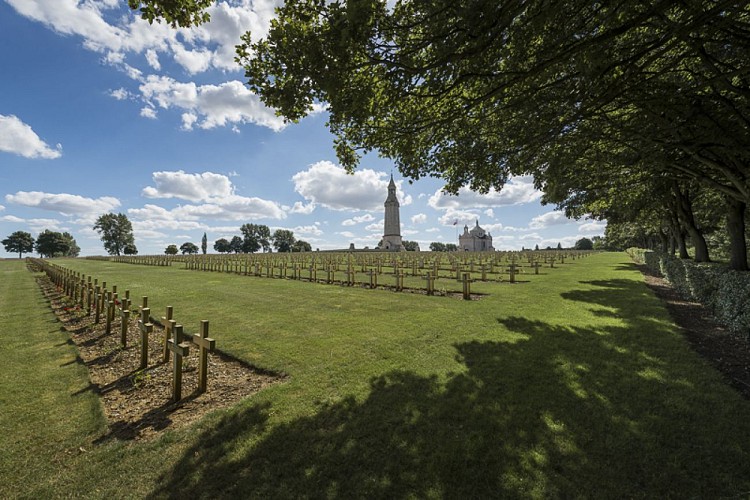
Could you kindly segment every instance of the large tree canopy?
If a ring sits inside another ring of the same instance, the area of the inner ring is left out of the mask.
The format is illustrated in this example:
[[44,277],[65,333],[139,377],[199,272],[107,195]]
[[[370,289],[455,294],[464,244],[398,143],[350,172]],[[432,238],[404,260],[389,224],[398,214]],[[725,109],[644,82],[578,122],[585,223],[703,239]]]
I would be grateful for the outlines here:
[[[249,87],[288,121],[300,120],[319,105],[326,105],[339,159],[348,170],[355,168],[362,152],[375,151],[393,160],[406,177],[440,176],[447,191],[455,192],[465,184],[478,191],[502,187],[511,175],[534,174],[538,187],[553,194],[548,201],[565,204],[591,187],[592,176],[654,177],[657,184],[679,187],[699,182],[725,197],[727,226],[737,251],[732,265],[745,268],[743,219],[750,196],[750,16],[746,1],[730,0],[701,1],[601,2],[574,0],[563,2],[491,0],[402,0],[389,7],[387,0],[288,0],[278,10],[267,37],[256,41],[246,32],[238,49],[238,60],[245,68]],[[192,0],[151,0],[146,3],[179,12],[181,8],[198,14],[203,6]],[[673,187],[659,192],[665,199],[675,194]]]
[[7,252],[14,253],[18,253],[19,259],[22,258],[23,253],[29,253],[33,251],[35,240],[30,233],[22,231],[16,231],[1,242]]
[[111,255],[122,255],[127,248],[129,254],[135,254],[137,251],[134,242],[133,230],[132,225],[126,215],[121,213],[116,214],[108,213],[98,217],[93,227],[93,229],[100,233],[105,250]]

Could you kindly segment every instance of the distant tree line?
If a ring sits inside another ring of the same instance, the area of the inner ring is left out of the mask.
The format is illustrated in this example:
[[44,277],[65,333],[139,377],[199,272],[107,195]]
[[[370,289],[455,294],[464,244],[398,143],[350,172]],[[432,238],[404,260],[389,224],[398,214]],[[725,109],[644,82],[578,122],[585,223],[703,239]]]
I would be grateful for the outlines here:
[[16,231],[10,235],[1,242],[8,253],[18,253],[20,259],[24,254],[35,251],[42,257],[77,257],[80,252],[80,248],[71,234],[67,232],[57,232],[49,230],[44,230],[35,239],[30,233],[22,231]]
[[[219,253],[254,253],[259,251],[270,252],[272,248],[279,252],[308,252],[313,249],[308,242],[296,239],[292,231],[285,229],[277,229],[271,234],[269,227],[261,224],[252,224],[246,223],[239,228],[242,236],[236,235],[230,239],[220,238],[214,242],[213,249]],[[179,248],[173,244],[166,247],[165,254],[174,255],[179,252],[183,254],[197,254],[199,250],[198,246],[191,242],[185,242]],[[207,250],[207,235],[204,233],[200,250],[205,254]]]

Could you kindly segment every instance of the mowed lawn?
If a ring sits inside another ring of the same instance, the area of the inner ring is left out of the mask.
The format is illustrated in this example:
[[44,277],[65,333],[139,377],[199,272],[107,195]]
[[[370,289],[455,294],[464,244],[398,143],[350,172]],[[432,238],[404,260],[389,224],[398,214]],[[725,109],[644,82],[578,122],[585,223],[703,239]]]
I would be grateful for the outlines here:
[[209,319],[219,348],[258,367],[288,375],[287,380],[248,398],[230,410],[216,412],[187,430],[171,432],[151,443],[95,442],[105,429],[97,400],[86,391],[86,369],[75,362],[75,351],[52,319],[30,273],[17,261],[1,261],[0,420],[3,425],[0,497],[80,496],[84,497],[275,498],[320,497],[356,498],[623,497],[742,497],[750,493],[750,404],[724,383],[718,373],[692,351],[625,254],[599,254],[524,277],[525,283],[476,284],[488,297],[474,301],[215,273],[80,260],[58,260],[59,264],[129,290],[135,303],[145,294],[156,316],[168,305],[174,306],[175,318],[193,333],[200,319]]

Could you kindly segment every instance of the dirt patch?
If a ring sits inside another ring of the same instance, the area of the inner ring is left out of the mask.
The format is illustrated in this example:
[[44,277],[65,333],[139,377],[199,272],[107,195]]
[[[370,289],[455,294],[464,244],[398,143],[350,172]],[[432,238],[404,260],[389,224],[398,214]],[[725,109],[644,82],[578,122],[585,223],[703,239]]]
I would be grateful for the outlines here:
[[708,309],[698,303],[683,300],[665,279],[652,273],[645,265],[637,266],[644,275],[647,286],[662,300],[676,324],[682,328],[686,338],[697,352],[705,358],[723,374],[728,383],[746,398],[750,400],[750,343],[745,339],[733,335],[717,323]]
[[147,369],[139,370],[141,351],[140,331],[137,316],[128,320],[126,348],[121,345],[121,321],[118,316],[112,324],[110,334],[106,334],[103,314],[99,324],[94,324],[94,314],[87,316],[56,288],[47,277],[38,277],[39,285],[62,324],[61,330],[69,332],[71,342],[76,345],[78,352],[77,362],[84,364],[89,370],[90,385],[81,391],[91,390],[100,396],[109,426],[109,431],[96,442],[100,442],[113,438],[128,440],[150,440],[167,430],[178,429],[198,420],[210,411],[231,406],[270,385],[282,381],[284,376],[259,370],[220,352],[211,352],[208,356],[208,391],[198,394],[198,347],[190,343],[190,354],[184,358],[182,366],[182,400],[172,403],[172,390],[173,362],[163,362],[163,348],[164,330],[160,325],[155,325],[152,333],[148,334],[149,352]]

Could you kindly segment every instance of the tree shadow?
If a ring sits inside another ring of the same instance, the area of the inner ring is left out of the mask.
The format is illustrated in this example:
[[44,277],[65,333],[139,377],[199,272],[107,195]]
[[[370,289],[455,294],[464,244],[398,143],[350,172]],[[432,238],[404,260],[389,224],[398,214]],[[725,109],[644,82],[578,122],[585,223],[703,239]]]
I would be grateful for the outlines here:
[[750,426],[746,417],[748,406],[718,384],[716,390],[706,390],[701,372],[688,369],[694,359],[670,359],[665,353],[679,348],[667,325],[639,309],[630,311],[630,281],[595,282],[596,291],[569,293],[567,298],[614,307],[617,315],[636,318],[626,326],[567,327],[515,316],[497,318],[498,323],[517,335],[515,341],[472,341],[454,344],[462,370],[443,379],[398,369],[370,380],[370,392],[363,401],[351,396],[319,408],[315,414],[269,425],[271,407],[249,403],[221,419],[215,427],[206,430],[162,478],[150,497],[273,498],[327,497],[360,498],[446,497],[451,498],[544,497],[667,497],[684,494],[708,497],[736,495],[750,488]]

